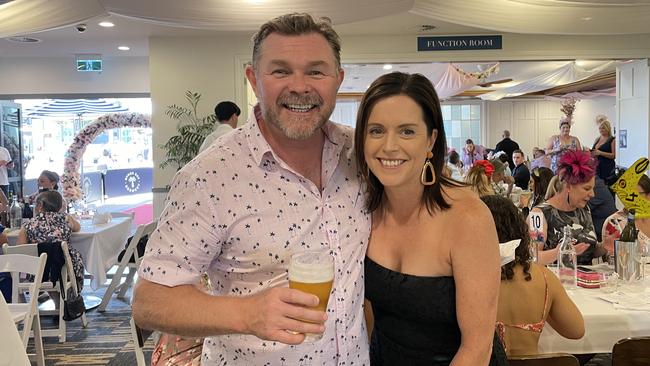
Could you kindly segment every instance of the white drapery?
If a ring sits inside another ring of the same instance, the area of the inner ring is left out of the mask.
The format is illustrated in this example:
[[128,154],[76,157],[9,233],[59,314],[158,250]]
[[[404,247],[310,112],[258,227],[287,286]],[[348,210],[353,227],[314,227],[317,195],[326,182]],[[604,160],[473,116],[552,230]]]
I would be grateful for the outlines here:
[[598,74],[614,64],[613,60],[589,70],[586,70],[576,65],[576,63],[572,61],[565,64],[565,65],[553,71],[545,73],[514,86],[491,92],[480,95],[480,99],[494,101],[507,97],[513,97],[533,92],[545,90],[550,88],[575,82],[586,79],[590,77]]

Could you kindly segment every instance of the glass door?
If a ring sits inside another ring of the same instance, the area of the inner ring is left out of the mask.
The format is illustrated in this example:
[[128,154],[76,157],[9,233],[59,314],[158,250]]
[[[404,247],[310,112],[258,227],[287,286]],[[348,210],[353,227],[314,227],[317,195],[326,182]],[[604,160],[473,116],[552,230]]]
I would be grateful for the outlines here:
[[7,171],[9,182],[9,193],[18,194],[18,197],[23,197],[23,189],[22,185],[23,169],[22,144],[21,133],[21,105],[16,103],[0,102],[0,144],[9,151],[13,164]]

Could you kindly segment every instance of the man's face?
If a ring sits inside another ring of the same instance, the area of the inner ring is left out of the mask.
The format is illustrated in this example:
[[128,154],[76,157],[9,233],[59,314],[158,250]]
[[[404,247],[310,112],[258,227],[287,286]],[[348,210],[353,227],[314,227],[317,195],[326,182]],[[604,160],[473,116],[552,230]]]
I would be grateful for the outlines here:
[[247,67],[246,74],[259,101],[264,119],[268,123],[272,133],[279,133],[293,140],[305,140],[311,137],[329,118],[334,108],[338,89],[343,79],[343,70],[338,67],[334,54],[328,42],[322,35],[315,33],[296,36],[288,36],[272,33],[263,41],[255,71],[252,67]]
[[515,166],[518,166],[523,163],[524,159],[522,154],[518,153],[513,153],[512,157],[514,162]]

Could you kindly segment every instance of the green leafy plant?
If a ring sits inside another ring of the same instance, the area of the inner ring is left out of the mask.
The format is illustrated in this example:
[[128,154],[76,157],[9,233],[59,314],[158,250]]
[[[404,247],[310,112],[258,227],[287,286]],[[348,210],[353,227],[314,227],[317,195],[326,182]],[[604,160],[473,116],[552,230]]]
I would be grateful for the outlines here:
[[177,126],[178,135],[173,136],[164,144],[159,146],[166,151],[165,158],[160,164],[160,168],[164,168],[170,165],[176,165],[176,169],[178,170],[197,155],[199,148],[206,136],[212,132],[216,117],[214,114],[202,117],[197,116],[197,107],[201,98],[201,94],[187,91],[184,96],[190,107],[179,106],[175,104],[167,107],[165,114],[174,120],[178,121]]

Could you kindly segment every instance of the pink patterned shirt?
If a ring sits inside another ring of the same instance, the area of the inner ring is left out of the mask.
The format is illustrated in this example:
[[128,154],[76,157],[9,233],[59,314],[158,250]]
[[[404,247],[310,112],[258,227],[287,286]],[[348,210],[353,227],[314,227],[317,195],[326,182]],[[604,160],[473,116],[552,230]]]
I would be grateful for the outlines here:
[[322,155],[322,192],[310,181],[297,174],[276,156],[261,133],[253,115],[247,124],[222,137],[180,170],[173,180],[165,209],[160,217],[158,227],[151,237],[138,274],[147,280],[169,286],[198,283],[202,272],[208,272],[216,295],[247,296],[272,287],[288,286],[288,267],[290,254],[298,251],[319,248],[329,248],[335,259],[335,279],[327,310],[326,330],[321,341],[293,346],[261,340],[254,336],[235,334],[205,338],[202,359],[202,365],[369,365],[366,327],[362,310],[364,297],[363,262],[370,230],[370,217],[364,208],[364,196],[358,177],[354,154],[352,129],[328,122],[323,128],[327,136]]

